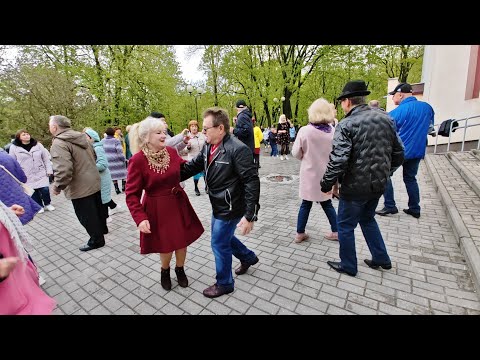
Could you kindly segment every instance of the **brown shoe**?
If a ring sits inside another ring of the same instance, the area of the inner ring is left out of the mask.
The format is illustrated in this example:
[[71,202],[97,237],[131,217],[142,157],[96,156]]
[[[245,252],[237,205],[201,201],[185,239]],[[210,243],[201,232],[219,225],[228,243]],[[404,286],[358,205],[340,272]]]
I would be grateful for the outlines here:
[[184,267],[183,266],[181,267],[175,267],[175,271],[177,278],[177,279],[179,286],[184,287],[182,288],[188,287],[188,279],[184,271]]
[[333,241],[338,241],[338,232],[331,232],[331,233],[324,236],[325,239]]
[[233,285],[231,289],[214,284],[203,291],[203,295],[209,298],[215,298],[220,296],[226,294],[233,292],[234,290]]
[[171,282],[170,273],[170,267],[167,269],[165,269],[161,268],[161,285],[163,289],[167,290],[171,290],[171,286],[172,286]]
[[249,264],[241,262],[239,268],[238,266],[235,270],[235,274],[240,275],[246,273],[249,267],[256,264],[259,260],[257,256],[255,256],[255,258],[253,262]]
[[306,233],[297,233],[294,240],[295,243],[300,243],[309,238],[309,235]]

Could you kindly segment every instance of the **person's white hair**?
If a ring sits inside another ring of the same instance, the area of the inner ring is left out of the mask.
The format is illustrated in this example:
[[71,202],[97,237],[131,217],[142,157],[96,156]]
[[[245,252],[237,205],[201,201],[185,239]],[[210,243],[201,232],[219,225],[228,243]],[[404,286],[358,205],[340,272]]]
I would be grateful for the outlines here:
[[279,123],[283,123],[282,124],[287,122],[286,117],[286,115],[285,114],[281,114],[279,118]]
[[312,103],[308,109],[308,114],[309,122],[316,124],[326,124],[334,122],[334,113],[331,105],[328,101],[323,98],[319,98]]
[[157,131],[165,131],[165,123],[161,119],[149,116],[147,118],[138,123],[133,124],[130,129],[129,133],[130,145],[130,149],[133,155],[138,152],[147,144],[150,133]]

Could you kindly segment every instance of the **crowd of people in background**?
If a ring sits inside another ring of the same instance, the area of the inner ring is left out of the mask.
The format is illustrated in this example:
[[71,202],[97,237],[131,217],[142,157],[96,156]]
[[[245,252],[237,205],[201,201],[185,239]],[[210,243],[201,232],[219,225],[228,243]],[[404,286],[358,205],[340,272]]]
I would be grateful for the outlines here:
[[[322,98],[314,100],[308,109],[308,125],[299,127],[283,113],[271,127],[261,128],[244,99],[239,99],[235,105],[236,115],[231,123],[226,109],[215,107],[204,110],[202,125],[196,120],[190,120],[186,128],[176,135],[170,130],[164,114],[154,111],[143,120],[126,126],[124,135],[120,127],[107,127],[101,137],[95,129],[86,128],[79,132],[72,129],[72,120],[62,115],[51,116],[47,124],[53,139],[50,152],[25,129],[19,130],[0,153],[0,281],[8,282],[8,286],[0,287],[0,313],[51,313],[56,303],[40,289],[41,278],[34,262],[28,253],[29,238],[23,226],[41,212],[55,210],[51,195],[63,194],[71,201],[78,220],[90,237],[79,251],[90,251],[105,246],[110,216],[124,209],[112,199],[112,184],[116,194],[125,193],[125,202],[139,231],[140,254],[159,253],[161,285],[165,290],[171,290],[170,263],[175,252],[175,272],[179,286],[187,287],[189,283],[185,270],[187,248],[203,234],[204,229],[184,189],[186,180],[193,176],[194,194],[200,197],[199,180],[203,178],[205,191],[212,206],[210,243],[215,259],[216,282],[203,291],[204,296],[212,298],[233,292],[232,255],[241,261],[235,275],[245,274],[260,259],[234,235],[237,228],[242,235],[249,234],[258,218],[260,191],[259,171],[262,143],[272,157],[288,160],[290,155],[300,161],[299,194],[300,201],[294,243],[300,243],[309,239],[305,229],[314,202],[321,205],[330,226],[330,232],[324,235],[325,239],[339,242],[339,261],[327,261],[328,265],[336,271],[352,276],[358,274],[354,230],[359,223],[372,256],[364,261],[371,268],[391,269],[392,263],[374,215],[380,196],[385,198],[384,208],[376,213],[383,216],[397,213],[390,176],[403,164],[403,177],[409,197],[408,208],[403,212],[416,218],[420,217],[420,198],[416,176],[420,160],[425,156],[425,140],[434,115],[431,106],[414,98],[410,84],[399,84],[390,94],[398,107],[389,114],[380,108],[377,100],[366,102],[366,97],[370,92],[363,80],[347,82],[337,100],[346,115],[339,123],[335,105]],[[12,291],[19,291],[25,294],[26,305],[22,308],[12,300]],[[339,199],[338,210],[333,207],[332,198]]]

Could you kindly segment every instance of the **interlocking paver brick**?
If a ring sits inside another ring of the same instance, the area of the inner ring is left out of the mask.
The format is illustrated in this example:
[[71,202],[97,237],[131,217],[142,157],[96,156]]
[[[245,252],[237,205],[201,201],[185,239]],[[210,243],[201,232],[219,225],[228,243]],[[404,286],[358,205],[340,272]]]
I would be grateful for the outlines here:
[[[319,206],[314,205],[306,228],[311,238],[299,244],[294,243],[297,215],[301,201],[298,197],[298,178],[290,184],[265,182],[264,177],[269,174],[298,175],[300,162],[295,159],[284,161],[262,155],[260,211],[258,221],[250,235],[238,237],[259,256],[259,264],[250,268],[247,274],[235,277],[235,292],[216,299],[203,297],[202,291],[215,282],[215,265],[210,243],[211,206],[206,195],[194,196],[192,179],[187,180],[185,190],[205,229],[203,236],[190,246],[185,267],[191,284],[185,289],[179,287],[172,270],[172,291],[165,291],[160,284],[160,260],[157,254],[139,255],[138,232],[128,210],[112,216],[104,248],[84,253],[77,248],[85,243],[88,236],[76,218],[71,205],[62,195],[52,199],[57,209],[54,213],[46,212],[29,223],[26,228],[38,244],[32,255],[47,282],[43,287],[48,294],[56,298],[58,303],[56,314],[87,314],[108,312],[114,314],[359,314],[367,313],[384,314],[413,314],[420,313],[475,314],[480,311],[480,303],[462,253],[423,162],[420,166],[418,178],[421,194],[422,218],[416,219],[402,213],[376,218],[385,240],[393,265],[392,270],[373,270],[364,265],[363,259],[371,257],[360,228],[355,229],[359,273],[354,278],[336,273],[325,262],[329,260],[338,261],[339,243],[322,238],[330,230],[327,218]],[[465,218],[479,233],[477,240],[480,245],[480,218],[475,211],[479,205],[468,189],[455,186],[451,189],[462,194],[458,203]],[[396,171],[393,178],[397,207],[402,208],[407,206],[408,197],[401,177],[401,171]],[[125,195],[112,193],[113,200],[126,208]],[[239,264],[238,259],[233,258],[232,270]],[[334,207],[338,208],[338,201],[333,200]],[[278,199],[282,199],[282,206],[278,206]],[[384,206],[382,198],[378,207]],[[443,172],[448,176],[448,168]]]

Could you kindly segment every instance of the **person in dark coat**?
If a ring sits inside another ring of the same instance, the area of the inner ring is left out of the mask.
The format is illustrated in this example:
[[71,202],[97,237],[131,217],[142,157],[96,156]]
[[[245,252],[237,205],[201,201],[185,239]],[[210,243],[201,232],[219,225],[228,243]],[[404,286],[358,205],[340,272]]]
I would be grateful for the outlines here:
[[328,265],[339,273],[345,273],[354,277],[357,273],[357,262],[354,231],[359,223],[373,259],[364,260],[369,267],[376,269],[380,267],[384,269],[391,269],[392,265],[381,233],[375,218],[375,212],[379,199],[383,193],[392,169],[401,165],[404,159],[404,151],[402,142],[398,136],[391,118],[384,112],[373,109],[366,104],[365,97],[370,94],[364,81],[356,80],[347,83],[336,101],[340,101],[346,116],[337,126],[334,134],[333,145],[326,171],[321,181],[321,191],[327,193],[331,191],[333,186],[341,179],[340,196],[337,219],[340,262],[328,261]]
[[203,131],[206,137],[206,142],[198,156],[181,166],[181,181],[185,180],[203,170],[205,171],[205,179],[212,208],[211,235],[211,245],[215,257],[216,275],[216,283],[204,290],[203,295],[210,298],[214,298],[234,291],[234,281],[232,273],[232,255],[240,260],[240,266],[234,271],[238,276],[246,273],[249,267],[256,264],[259,260],[255,253],[244,245],[234,234],[235,230],[239,229],[242,235],[248,234],[253,228],[254,223],[257,219],[259,207],[260,184],[257,167],[253,161],[253,157],[248,147],[238,139],[230,135],[230,124],[227,112],[223,109],[216,107],[205,110],[203,117]]
[[238,139],[248,146],[252,153],[252,162],[253,160],[254,150],[255,146],[254,141],[254,135],[252,117],[252,113],[248,108],[244,100],[239,100],[236,102],[237,118],[235,123],[235,127],[230,129],[230,132],[234,134]]

